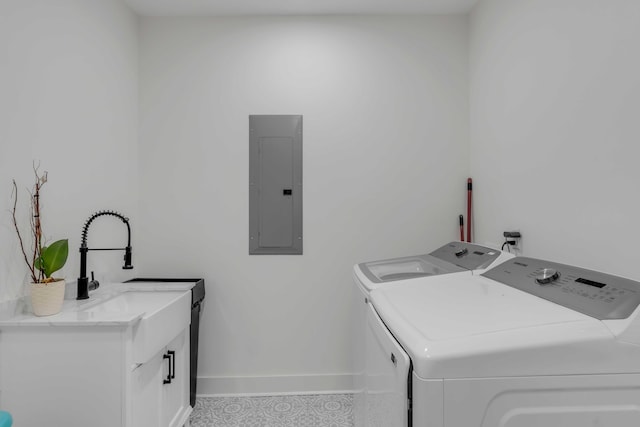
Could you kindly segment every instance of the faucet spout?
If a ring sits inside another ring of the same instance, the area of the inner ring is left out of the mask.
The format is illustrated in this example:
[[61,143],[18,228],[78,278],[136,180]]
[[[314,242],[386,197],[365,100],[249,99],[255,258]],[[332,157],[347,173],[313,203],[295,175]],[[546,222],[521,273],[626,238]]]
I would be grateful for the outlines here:
[[[77,281],[77,300],[88,299],[89,297],[88,293],[89,289],[94,289],[98,287],[98,282],[92,279],[90,283],[87,274],[87,255],[89,250],[125,250],[123,269],[132,269],[131,229],[130,228],[129,219],[119,213],[112,211],[100,211],[93,214],[85,223],[83,228],[81,245],[79,250],[81,255],[80,264],[80,275]],[[119,218],[126,226],[128,235],[126,248],[88,248],[87,243],[87,238],[89,227],[94,220],[101,216],[113,216]]]

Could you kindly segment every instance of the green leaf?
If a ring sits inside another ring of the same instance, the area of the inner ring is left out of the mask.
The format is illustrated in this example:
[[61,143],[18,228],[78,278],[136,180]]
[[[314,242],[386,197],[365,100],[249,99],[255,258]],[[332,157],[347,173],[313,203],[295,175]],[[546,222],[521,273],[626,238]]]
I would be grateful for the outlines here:
[[42,250],[41,257],[42,270],[48,279],[53,273],[61,269],[65,265],[68,255],[68,242],[67,238],[62,240],[58,240]]
[[48,246],[43,246],[40,250],[40,256],[35,259],[34,262],[34,268],[40,271],[44,271],[44,266],[41,254],[46,251],[47,247]]
[[34,265],[35,269],[42,271],[44,269],[42,259],[43,258],[39,257],[35,259]]

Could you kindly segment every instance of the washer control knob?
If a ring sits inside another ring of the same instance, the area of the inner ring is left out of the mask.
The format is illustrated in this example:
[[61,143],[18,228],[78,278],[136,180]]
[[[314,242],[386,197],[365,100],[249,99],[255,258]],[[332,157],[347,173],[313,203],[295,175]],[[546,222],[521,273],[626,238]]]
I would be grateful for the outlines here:
[[537,274],[535,279],[537,283],[542,284],[547,284],[552,282],[558,279],[559,275],[559,274],[556,269],[550,268],[544,268],[541,272]]
[[461,257],[467,254],[468,253],[468,249],[464,248],[460,250],[455,252],[456,257]]

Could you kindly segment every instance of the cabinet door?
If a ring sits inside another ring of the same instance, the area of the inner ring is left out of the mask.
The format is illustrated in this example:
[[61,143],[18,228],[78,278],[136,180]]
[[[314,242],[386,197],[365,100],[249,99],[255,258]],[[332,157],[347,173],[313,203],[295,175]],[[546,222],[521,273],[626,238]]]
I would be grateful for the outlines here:
[[164,378],[170,377],[171,382],[163,385],[162,392],[162,419],[159,425],[173,427],[182,426],[191,411],[189,404],[189,386],[190,382],[189,357],[189,328],[187,328],[166,347],[166,353],[171,357],[165,362],[164,373]]
[[132,406],[133,420],[132,426],[137,427],[157,427],[162,425],[160,421],[161,417],[162,399],[163,372],[164,368],[163,357],[164,349],[145,363],[137,367],[133,372],[133,397],[134,401]]

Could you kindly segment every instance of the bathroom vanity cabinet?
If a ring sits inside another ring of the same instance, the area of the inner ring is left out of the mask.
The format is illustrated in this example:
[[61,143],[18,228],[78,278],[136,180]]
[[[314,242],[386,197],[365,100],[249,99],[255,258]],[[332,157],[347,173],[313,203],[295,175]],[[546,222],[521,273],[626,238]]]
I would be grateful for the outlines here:
[[[2,384],[0,407],[10,410],[17,425],[24,427],[58,426],[127,427],[178,427],[186,424],[192,409],[189,404],[189,353],[190,291],[173,299],[170,305],[152,313],[114,313],[107,311],[63,313],[45,318],[27,317],[10,322],[0,322],[0,380]],[[168,310],[166,320],[154,318],[162,314],[162,310]]]

